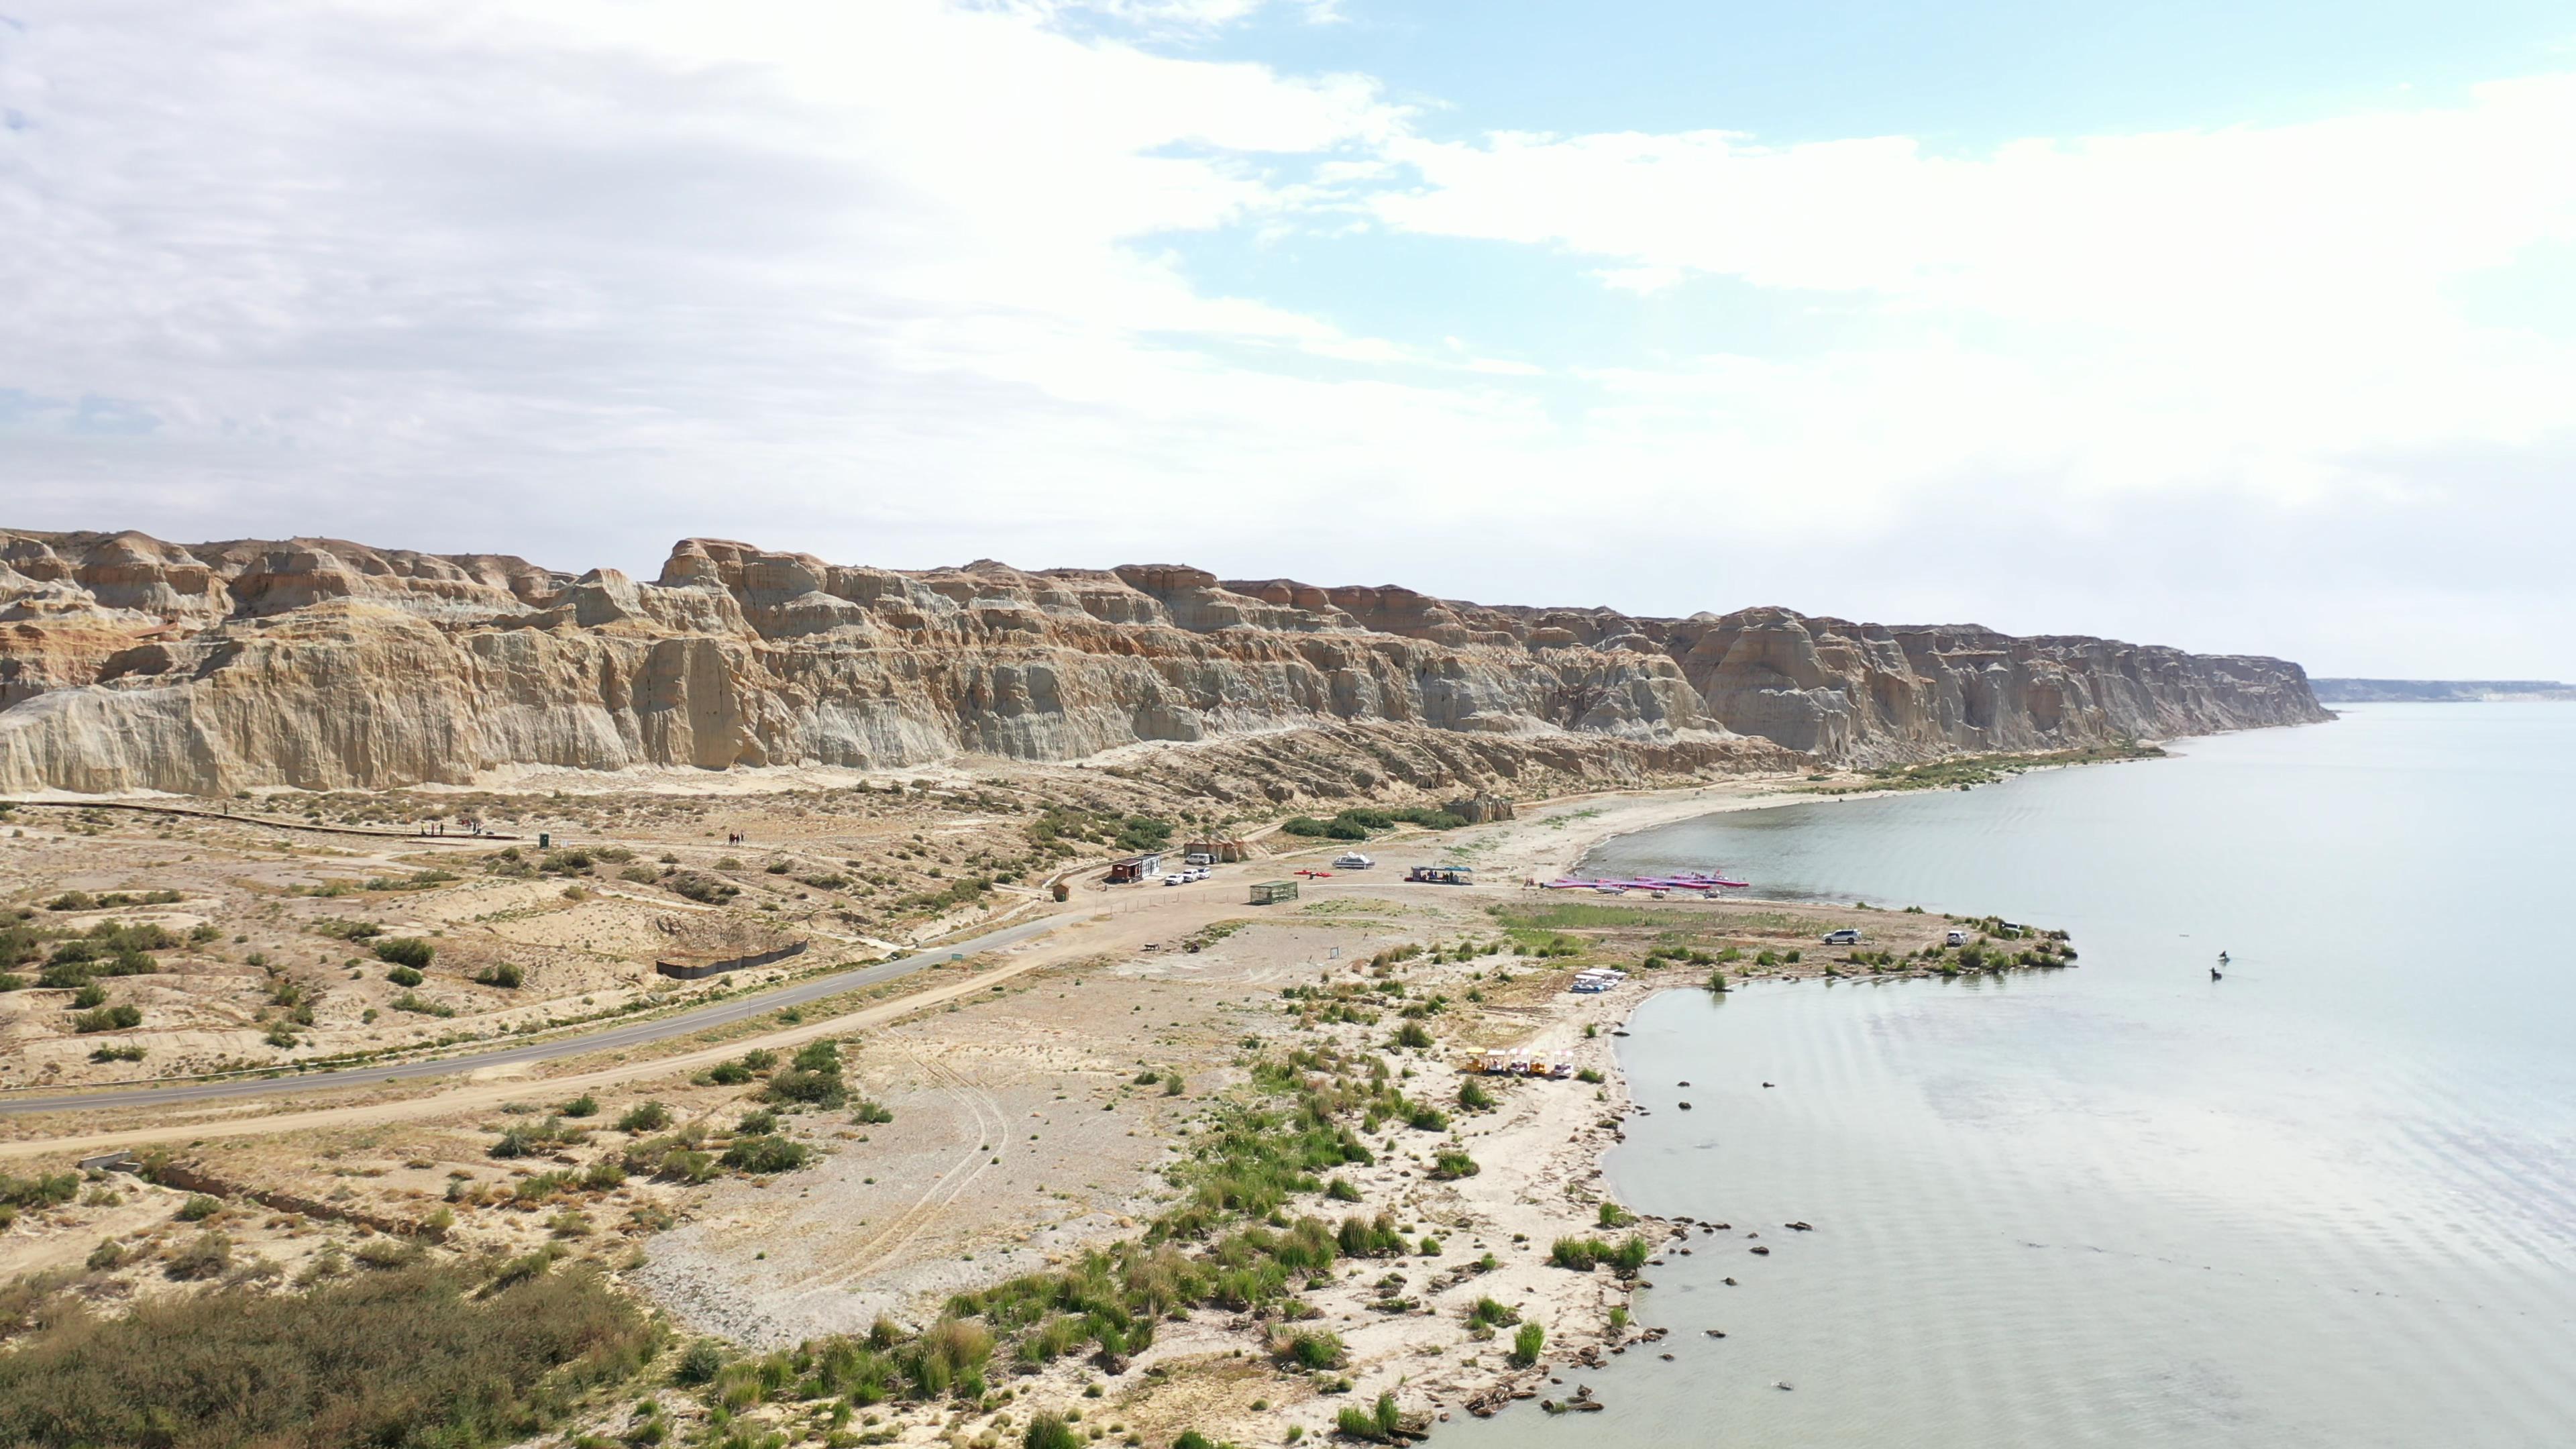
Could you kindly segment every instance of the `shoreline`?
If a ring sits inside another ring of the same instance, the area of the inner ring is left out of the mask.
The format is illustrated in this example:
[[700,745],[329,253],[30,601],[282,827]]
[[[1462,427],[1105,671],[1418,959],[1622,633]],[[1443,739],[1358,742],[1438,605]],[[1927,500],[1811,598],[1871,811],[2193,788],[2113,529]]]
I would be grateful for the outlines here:
[[[1703,973],[1659,979],[1635,960],[1647,934],[1593,937],[1580,953],[1639,973],[1600,996],[1571,993],[1548,931],[1508,920],[1570,902],[1519,882],[1568,869],[1610,840],[1702,816],[1814,801],[1775,775],[1669,789],[1592,792],[1533,803],[1508,822],[1383,837],[1379,871],[1308,882],[1304,902],[1227,942],[1227,923],[1251,924],[1236,885],[1346,847],[1327,840],[1229,872],[1214,891],[1077,896],[1064,930],[939,981],[938,987],[626,1058],[586,1058],[399,1100],[346,1101],[263,1116],[70,1124],[73,1135],[0,1143],[0,1158],[58,1155],[73,1147],[232,1139],[257,1155],[294,1147],[293,1134],[354,1131],[461,1142],[418,1152],[421,1161],[477,1163],[479,1140],[515,1103],[573,1092],[687,1094],[676,1078],[744,1053],[846,1035],[873,1087],[913,1091],[884,1145],[843,1158],[845,1177],[717,1184],[670,1201],[685,1231],[650,1247],[649,1301],[749,1348],[847,1330],[834,1315],[902,1293],[916,1317],[944,1294],[1128,1240],[1173,1200],[1164,1172],[1201,1140],[1188,1120],[1239,1099],[1245,1027],[1283,1048],[1309,1043],[1402,1068],[1407,1096],[1455,1111],[1438,1138],[1393,1123],[1376,1162],[1349,1170],[1365,1212],[1392,1213],[1406,1235],[1442,1239],[1444,1251],[1347,1257],[1286,1322],[1197,1306],[1110,1376],[1104,1405],[1143,1429],[1272,1442],[1289,1425],[1329,1434],[1337,1409],[1390,1391],[1429,1424],[1540,1395],[1550,1369],[1590,1365],[1648,1339],[1633,1313],[1651,1278],[1549,1266],[1553,1239],[1640,1235],[1658,1249],[1690,1225],[1646,1214],[1609,1229],[1597,1217],[1610,1194],[1605,1156],[1639,1108],[1616,1042],[1643,1004]],[[987,1221],[952,1229],[946,1204],[1003,1155],[955,1148],[954,1188],[933,1207],[905,1208],[876,1186],[901,1138],[933,1128],[934,1095],[1012,1099],[963,1143],[1001,1142],[1004,1118],[1057,1113],[1045,1092],[1149,1113],[1050,1117],[1044,1129],[1127,1155],[1081,1175],[1053,1165],[1038,1179],[1037,1206],[1060,1221],[1011,1217],[1027,1192],[995,1173],[954,1206]],[[1476,1006],[1434,1018],[1436,1045],[1390,1051],[1379,1015],[1277,1027],[1304,1009],[1280,983],[1313,979],[1465,998]],[[1012,1378],[1000,1404],[888,1403],[890,1443],[938,1444],[969,1419],[1009,1434],[1010,1405],[1088,1404],[1101,1381],[1076,1362]],[[1840,906],[1747,897],[1729,901],[1630,901],[1619,915],[1658,917],[1651,932],[1751,933],[1809,947]],[[1173,991],[1207,972],[1190,1096],[1131,1103],[1135,1049],[1175,1063],[1178,1042],[1155,1046],[1110,1028],[1132,1009],[1187,1016]],[[1264,1339],[1311,1317],[1348,1337],[1347,1392],[1264,1366]],[[1045,1021],[1052,1043],[1012,1035],[995,1004],[1099,977],[1086,1002],[1053,1010],[1120,1013],[1081,1027]],[[1468,1333],[1462,1310],[1487,1295],[1544,1324],[1548,1341],[1538,1366],[1510,1367],[1497,1340]],[[853,1267],[839,1242],[787,1214],[810,1191],[818,1208],[849,1217],[884,1212],[885,1256]],[[1486,1051],[1542,1051],[1598,1076],[1594,1081],[1480,1077],[1473,1064]],[[1461,889],[1403,884],[1400,860],[1469,855],[1486,883]],[[475,1212],[468,1242],[544,1229]],[[1428,1160],[1444,1145],[1473,1155],[1472,1176],[1437,1176]],[[1391,970],[1360,976],[1367,951],[1409,946]],[[1466,1110],[1463,1088],[1473,1078],[1492,1091],[1493,1111]],[[1438,947],[1464,938],[1495,948],[1444,960]],[[728,1113],[731,1098],[702,1086],[701,1112]],[[1340,1216],[1344,1203],[1301,1201],[1291,1211]],[[722,1323],[697,1317],[710,1302],[735,1308]],[[1942,917],[1873,916],[1927,928]],[[1786,969],[1822,975],[1822,960]]]

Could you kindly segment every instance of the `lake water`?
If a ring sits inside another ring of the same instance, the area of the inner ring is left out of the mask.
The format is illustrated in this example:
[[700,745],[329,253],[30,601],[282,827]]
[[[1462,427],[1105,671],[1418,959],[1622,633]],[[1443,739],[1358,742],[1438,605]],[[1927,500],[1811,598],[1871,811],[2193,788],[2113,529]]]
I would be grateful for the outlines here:
[[[2174,759],[2035,774],[1992,787],[1712,816],[1608,843],[1585,866],[1618,871],[1726,865],[1767,894],[2004,915],[2070,929],[2080,968],[1973,982],[1755,984],[1723,998],[1672,990],[1644,1004],[1621,1051],[1646,1116],[1607,1163],[1614,1190],[1634,1208],[1734,1223],[1652,1270],[1640,1320],[1673,1329],[1668,1343],[1581,1375],[1612,1407],[1550,1421],[1528,1404],[1441,1435],[1467,1445],[2567,1446],[2576,1443],[2576,960],[2566,929],[2576,841],[2576,705],[2358,707],[2334,724],[2183,742]],[[2222,947],[2235,958],[2223,982],[2208,977]]]

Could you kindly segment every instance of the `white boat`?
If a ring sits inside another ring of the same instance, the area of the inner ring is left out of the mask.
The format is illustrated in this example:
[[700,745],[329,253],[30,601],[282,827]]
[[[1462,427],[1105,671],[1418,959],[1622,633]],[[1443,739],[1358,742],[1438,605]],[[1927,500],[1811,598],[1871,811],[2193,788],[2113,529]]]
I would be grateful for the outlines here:
[[1371,857],[1357,852],[1348,852],[1337,857],[1332,864],[1335,869],[1360,870],[1372,868],[1375,863]]

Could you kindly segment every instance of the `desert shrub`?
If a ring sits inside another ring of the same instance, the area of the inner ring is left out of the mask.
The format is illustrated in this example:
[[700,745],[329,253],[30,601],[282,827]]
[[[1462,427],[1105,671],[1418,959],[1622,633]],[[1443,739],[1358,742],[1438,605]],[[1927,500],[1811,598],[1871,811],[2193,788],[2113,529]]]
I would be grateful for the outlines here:
[[388,1002],[393,1009],[410,1013],[443,1018],[453,1017],[456,1011],[453,1007],[424,998],[408,991]]
[[515,989],[524,984],[524,969],[513,963],[501,962],[494,964],[475,974],[473,979],[480,984],[503,989]]
[[670,889],[688,899],[708,904],[721,904],[740,894],[740,887],[718,877],[701,872],[682,870],[666,878],[663,883]]
[[1465,1110],[1474,1111],[1490,1110],[1496,1105],[1495,1100],[1482,1084],[1470,1078],[1461,1085],[1458,1099],[1460,1107]]
[[200,1222],[212,1217],[222,1210],[223,1203],[212,1195],[196,1194],[186,1198],[177,1214],[178,1220],[186,1222]]
[[617,1131],[632,1133],[657,1131],[668,1126],[672,1119],[668,1108],[660,1102],[649,1100],[630,1109],[619,1118],[616,1124]]
[[680,1356],[674,1370],[674,1379],[687,1386],[712,1382],[724,1368],[723,1352],[713,1340],[700,1339],[691,1343]]
[[81,1179],[77,1173],[66,1172],[55,1174],[40,1174],[27,1178],[19,1178],[0,1172],[0,1206],[12,1209],[42,1209],[69,1203],[78,1195]]
[[890,1110],[874,1099],[861,1099],[854,1108],[851,1119],[854,1124],[866,1125],[890,1123],[894,1119]]
[[[184,1281],[201,1280],[219,1275],[231,1262],[231,1242],[223,1233],[208,1231],[200,1234],[187,1245],[173,1254],[164,1266],[164,1274],[173,1280]],[[0,1422],[5,1422],[5,1410],[0,1410]]]
[[812,1158],[811,1148],[787,1138],[769,1133],[760,1133],[739,1138],[729,1145],[722,1156],[723,1165],[756,1174],[784,1172],[804,1166]]
[[1414,1104],[1406,1114],[1407,1125],[1416,1130],[1439,1132],[1447,1130],[1450,1122],[1446,1115],[1428,1104]]
[[368,1445],[471,1449],[528,1438],[564,1416],[584,1388],[627,1379],[652,1351],[656,1331],[635,1308],[586,1269],[544,1275],[477,1297],[473,1278],[455,1269],[418,1268],[329,1284],[306,1294],[273,1294],[246,1287],[139,1303],[120,1318],[67,1318],[0,1358],[0,1442],[40,1449],[113,1444],[215,1449],[252,1445],[297,1449]]
[[600,1108],[595,1096],[585,1093],[565,1103],[560,1109],[560,1115],[569,1118],[587,1118],[597,1115]]
[[1482,1169],[1465,1150],[1445,1149],[1437,1153],[1434,1164],[1429,1175],[1436,1180],[1452,1180],[1477,1175]]
[[372,949],[377,959],[391,964],[418,970],[426,968],[434,957],[435,949],[431,943],[420,938],[398,937],[377,940]]
[[372,939],[382,935],[382,927],[376,923],[362,920],[348,920],[336,918],[323,918],[309,922],[307,928],[317,934],[355,942]]
[[767,1090],[772,1100],[802,1103],[836,1109],[846,1101],[846,1086],[838,1073],[824,1073],[788,1068],[771,1077]]
[[1274,1345],[1274,1357],[1308,1371],[1337,1370],[1347,1362],[1347,1351],[1340,1337],[1333,1332],[1320,1330],[1298,1330],[1285,1335]]
[[107,997],[106,988],[93,983],[78,988],[69,1005],[75,1009],[93,1008],[105,1004]]
[[1398,1031],[1393,1044],[1399,1048],[1427,1049],[1433,1045],[1433,1039],[1425,1028],[1417,1021],[1407,1021]]
[[1467,1311],[1467,1320],[1472,1326],[1487,1327],[1513,1324],[1519,1321],[1520,1315],[1517,1310],[1489,1296],[1481,1296]]
[[1535,1363],[1544,1346],[1545,1334],[1543,1327],[1535,1321],[1521,1323],[1514,1337],[1514,1344],[1510,1357],[1515,1364],[1524,1367]]
[[691,1184],[703,1183],[712,1179],[718,1170],[716,1158],[707,1152],[688,1148],[673,1148],[661,1156],[656,1171],[657,1175]]
[[75,1032],[86,1034],[112,1030],[133,1029],[141,1024],[142,1014],[138,1008],[130,1004],[120,1004],[79,1013],[72,1019]]
[[1088,1442],[1059,1414],[1050,1411],[1040,1413],[1032,1418],[1023,1437],[1023,1449],[1082,1449]]
[[1614,1202],[1604,1201],[1597,1206],[1597,1225],[1606,1229],[1614,1229],[1627,1226],[1635,1221],[1635,1216]]

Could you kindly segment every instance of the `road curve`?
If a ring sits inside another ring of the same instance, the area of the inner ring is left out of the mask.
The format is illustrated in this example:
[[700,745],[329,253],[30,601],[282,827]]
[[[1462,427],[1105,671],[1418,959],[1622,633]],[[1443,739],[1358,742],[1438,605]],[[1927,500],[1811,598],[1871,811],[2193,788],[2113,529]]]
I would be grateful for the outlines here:
[[609,1026],[596,1031],[468,1054],[338,1069],[319,1068],[287,1075],[208,1082],[99,1088],[43,1095],[0,1093],[0,1118],[58,1111],[181,1105],[463,1074],[495,1067],[541,1062],[646,1044],[736,1022],[901,977],[966,956],[1018,944],[1072,919],[1062,914],[1012,926],[949,945],[931,947],[897,960],[825,974],[751,995],[724,1000],[656,1019]]

